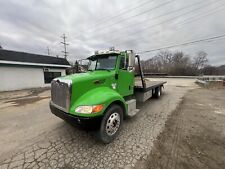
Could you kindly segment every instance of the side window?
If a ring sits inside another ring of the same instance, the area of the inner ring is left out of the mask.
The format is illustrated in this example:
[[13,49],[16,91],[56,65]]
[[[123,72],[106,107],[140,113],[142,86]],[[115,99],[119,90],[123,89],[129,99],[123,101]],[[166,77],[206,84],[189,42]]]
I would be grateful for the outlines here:
[[120,69],[122,69],[126,70],[128,66],[128,59],[127,57],[125,62],[125,57],[121,57],[120,64]]

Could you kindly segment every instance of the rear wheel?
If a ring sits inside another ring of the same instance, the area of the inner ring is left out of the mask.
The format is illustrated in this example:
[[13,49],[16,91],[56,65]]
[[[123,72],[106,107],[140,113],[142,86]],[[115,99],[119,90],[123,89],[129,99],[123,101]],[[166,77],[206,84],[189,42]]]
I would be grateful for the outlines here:
[[156,89],[155,87],[154,95],[153,93],[154,98],[159,98],[161,95],[161,87],[157,87]]
[[118,105],[112,105],[107,109],[103,118],[101,124],[99,132],[99,139],[104,143],[109,143],[113,141],[115,139],[119,132],[123,123],[123,109]]

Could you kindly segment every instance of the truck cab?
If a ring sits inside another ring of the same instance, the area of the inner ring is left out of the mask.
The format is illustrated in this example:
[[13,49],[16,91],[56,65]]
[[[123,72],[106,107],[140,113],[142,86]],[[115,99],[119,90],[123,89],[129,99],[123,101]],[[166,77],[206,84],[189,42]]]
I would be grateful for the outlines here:
[[[152,96],[159,97],[161,94],[162,87],[165,82],[147,82],[145,79],[141,68],[139,56],[134,54],[133,50],[121,51],[111,50],[104,52],[97,52],[93,55],[87,58],[89,61],[88,70],[84,73],[79,73],[54,79],[51,84],[51,95],[50,108],[53,114],[65,120],[72,119],[79,123],[97,121],[100,125],[98,132],[98,138],[104,143],[109,143],[115,139],[119,132],[126,117],[131,117],[137,114],[139,110],[136,107],[136,102],[139,101],[143,102],[147,100]],[[138,61],[140,78],[135,78],[135,62]]]

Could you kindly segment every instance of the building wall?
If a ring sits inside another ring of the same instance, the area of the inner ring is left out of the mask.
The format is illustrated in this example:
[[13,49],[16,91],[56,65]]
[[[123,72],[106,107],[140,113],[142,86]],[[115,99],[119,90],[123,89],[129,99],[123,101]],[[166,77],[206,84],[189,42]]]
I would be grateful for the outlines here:
[[[8,66],[0,66],[0,91],[20,90],[21,89],[31,88],[46,87],[51,85],[49,84],[45,84],[44,81],[44,73],[43,68],[24,67]],[[63,69],[49,69],[49,71],[54,71],[61,72],[62,76],[65,75],[65,70]]]

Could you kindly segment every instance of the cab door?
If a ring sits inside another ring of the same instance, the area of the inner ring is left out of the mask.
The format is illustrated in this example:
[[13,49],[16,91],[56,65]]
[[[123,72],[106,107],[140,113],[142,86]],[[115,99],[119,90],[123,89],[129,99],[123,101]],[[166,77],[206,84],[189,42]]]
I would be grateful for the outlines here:
[[128,58],[125,56],[120,56],[119,59],[119,66],[117,76],[117,90],[120,95],[124,96],[128,96],[133,94],[134,84],[134,73],[128,71]]

